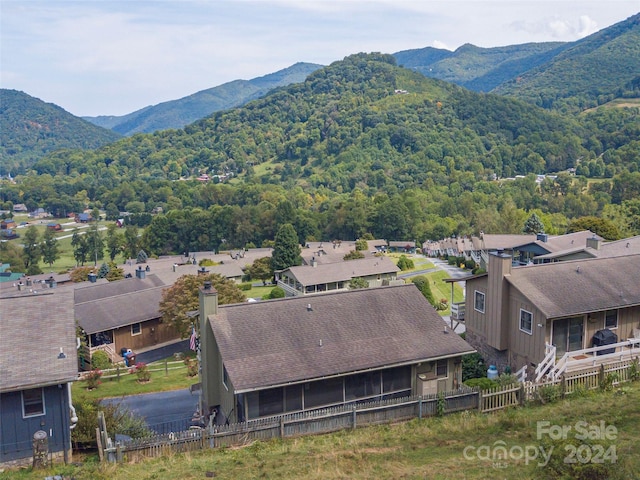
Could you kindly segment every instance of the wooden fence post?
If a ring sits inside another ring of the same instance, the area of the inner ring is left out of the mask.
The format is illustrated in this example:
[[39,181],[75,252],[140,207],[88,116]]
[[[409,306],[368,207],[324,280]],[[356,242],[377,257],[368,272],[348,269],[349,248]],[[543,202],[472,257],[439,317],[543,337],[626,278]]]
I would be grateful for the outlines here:
[[603,383],[604,385],[605,377],[605,369],[604,364],[601,364],[600,367],[598,378],[599,383],[598,386],[598,387],[602,387]]
[[120,365],[118,364],[116,368],[116,372],[117,382],[120,382]]
[[164,362],[165,370],[165,376],[168,376],[168,361],[166,358]]
[[283,439],[284,439],[284,429],[285,425],[284,418],[282,415],[280,418],[280,438]]
[[567,384],[565,374],[562,374],[560,378],[560,382],[561,398],[565,398],[566,394]]
[[525,402],[525,396],[526,396],[525,392],[524,383],[522,382],[520,383],[519,396],[519,402],[520,406],[523,406]]
[[478,388],[478,405],[477,407],[480,412],[482,412],[483,408],[482,409],[483,405],[482,389]]
[[100,428],[96,426],[96,436],[98,449],[99,457],[101,463],[104,462],[104,452],[102,444],[101,437]]
[[422,419],[423,409],[423,397],[421,396],[419,396],[418,401],[419,410],[418,414],[418,418],[421,419]]

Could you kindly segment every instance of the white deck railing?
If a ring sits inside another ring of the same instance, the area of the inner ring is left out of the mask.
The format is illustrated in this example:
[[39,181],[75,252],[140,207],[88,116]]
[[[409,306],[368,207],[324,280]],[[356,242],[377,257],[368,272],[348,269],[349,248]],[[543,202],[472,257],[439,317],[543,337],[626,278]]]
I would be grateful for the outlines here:
[[545,344],[545,356],[543,360],[537,366],[534,372],[535,378],[534,380],[537,384],[547,373],[547,372],[553,369],[555,365],[556,347],[551,344]]

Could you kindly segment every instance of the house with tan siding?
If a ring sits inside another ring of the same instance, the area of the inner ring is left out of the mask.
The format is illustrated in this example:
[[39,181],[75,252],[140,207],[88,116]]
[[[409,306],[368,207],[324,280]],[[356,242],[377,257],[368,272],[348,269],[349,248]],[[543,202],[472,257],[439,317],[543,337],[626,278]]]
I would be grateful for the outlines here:
[[[508,367],[515,372],[526,365],[529,379],[539,379],[548,374],[560,374],[572,365],[593,365],[607,361],[614,361],[640,354],[640,254],[514,267],[511,253],[492,252],[489,256],[489,273],[466,278],[465,320],[466,324],[466,340],[478,350],[488,363],[495,364],[501,371]],[[617,344],[610,349],[599,348],[594,339],[596,332],[603,332]]]

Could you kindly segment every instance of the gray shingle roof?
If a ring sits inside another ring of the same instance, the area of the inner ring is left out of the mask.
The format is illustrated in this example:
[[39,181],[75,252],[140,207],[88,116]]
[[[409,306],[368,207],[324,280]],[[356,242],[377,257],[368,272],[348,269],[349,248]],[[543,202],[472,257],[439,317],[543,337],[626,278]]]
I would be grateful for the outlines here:
[[327,294],[311,298],[298,297],[257,303],[219,306],[218,314],[208,317],[224,363],[236,392],[339,374],[468,353],[474,350],[455,333],[444,333],[445,323],[414,285],[404,285]]
[[[79,324],[87,334],[95,333],[150,320],[160,317],[159,307],[163,290],[168,287],[164,285],[157,286],[147,283],[145,289],[139,289],[146,279],[125,279],[105,285],[105,287],[115,284],[120,284],[118,289],[109,291],[114,295],[101,297],[95,292],[91,295],[87,295],[88,301],[81,302],[77,301],[80,290],[76,290],[75,316]],[[89,287],[81,290],[92,289],[96,287]]]
[[86,283],[75,289],[75,303],[78,304],[90,301],[131,293],[165,285],[165,284],[157,275],[147,274],[145,279],[134,278],[136,277],[100,284]]
[[631,256],[569,261],[514,268],[506,278],[509,283],[516,288],[549,318],[555,318],[636,305],[640,305],[640,255],[630,255]]
[[[52,291],[50,293],[40,293],[36,295],[24,295],[2,299],[2,313],[0,317],[0,391],[10,391],[50,384],[63,383],[77,379],[77,366],[75,324],[73,316],[73,294],[71,290]],[[62,347],[67,358],[57,359]]]
[[380,274],[396,273],[400,270],[394,262],[387,257],[381,256],[354,260],[344,261],[339,263],[323,264],[319,264],[315,267],[307,265],[297,266],[291,267],[287,270],[304,286],[321,284],[340,281],[348,281],[353,278],[358,277],[362,277]]

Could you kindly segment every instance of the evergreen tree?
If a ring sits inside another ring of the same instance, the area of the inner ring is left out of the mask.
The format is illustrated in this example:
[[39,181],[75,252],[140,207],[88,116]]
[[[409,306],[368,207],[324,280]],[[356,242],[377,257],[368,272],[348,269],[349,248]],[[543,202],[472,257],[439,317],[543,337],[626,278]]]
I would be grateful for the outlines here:
[[541,220],[536,213],[532,213],[530,217],[526,221],[523,228],[523,234],[533,234],[544,233],[545,228]]
[[24,236],[23,249],[23,258],[26,269],[26,273],[30,275],[34,274],[41,273],[38,264],[42,255],[41,250],[39,245],[38,232],[35,226],[30,226],[27,230]]
[[140,250],[137,255],[136,260],[136,262],[137,264],[146,263],[148,259],[148,257],[145,251],[144,250]]
[[108,265],[109,270],[108,273],[105,278],[110,282],[112,281],[124,279],[124,270],[121,268],[117,266],[115,262],[110,262]]
[[418,288],[423,295],[429,302],[431,305],[436,306],[436,302],[430,287],[429,280],[426,276],[416,276],[411,279],[412,283]]
[[298,237],[294,227],[288,223],[281,226],[276,234],[274,247],[272,255],[272,265],[274,270],[282,270],[292,266],[299,265],[302,263],[300,246],[298,242]]
[[60,257],[59,246],[57,241],[55,237],[55,233],[51,228],[47,228],[43,235],[43,241],[41,244],[42,260],[46,263],[51,267],[54,262]]
[[97,274],[97,278],[101,279],[102,278],[106,278],[109,273],[109,268],[107,264],[103,262]]

